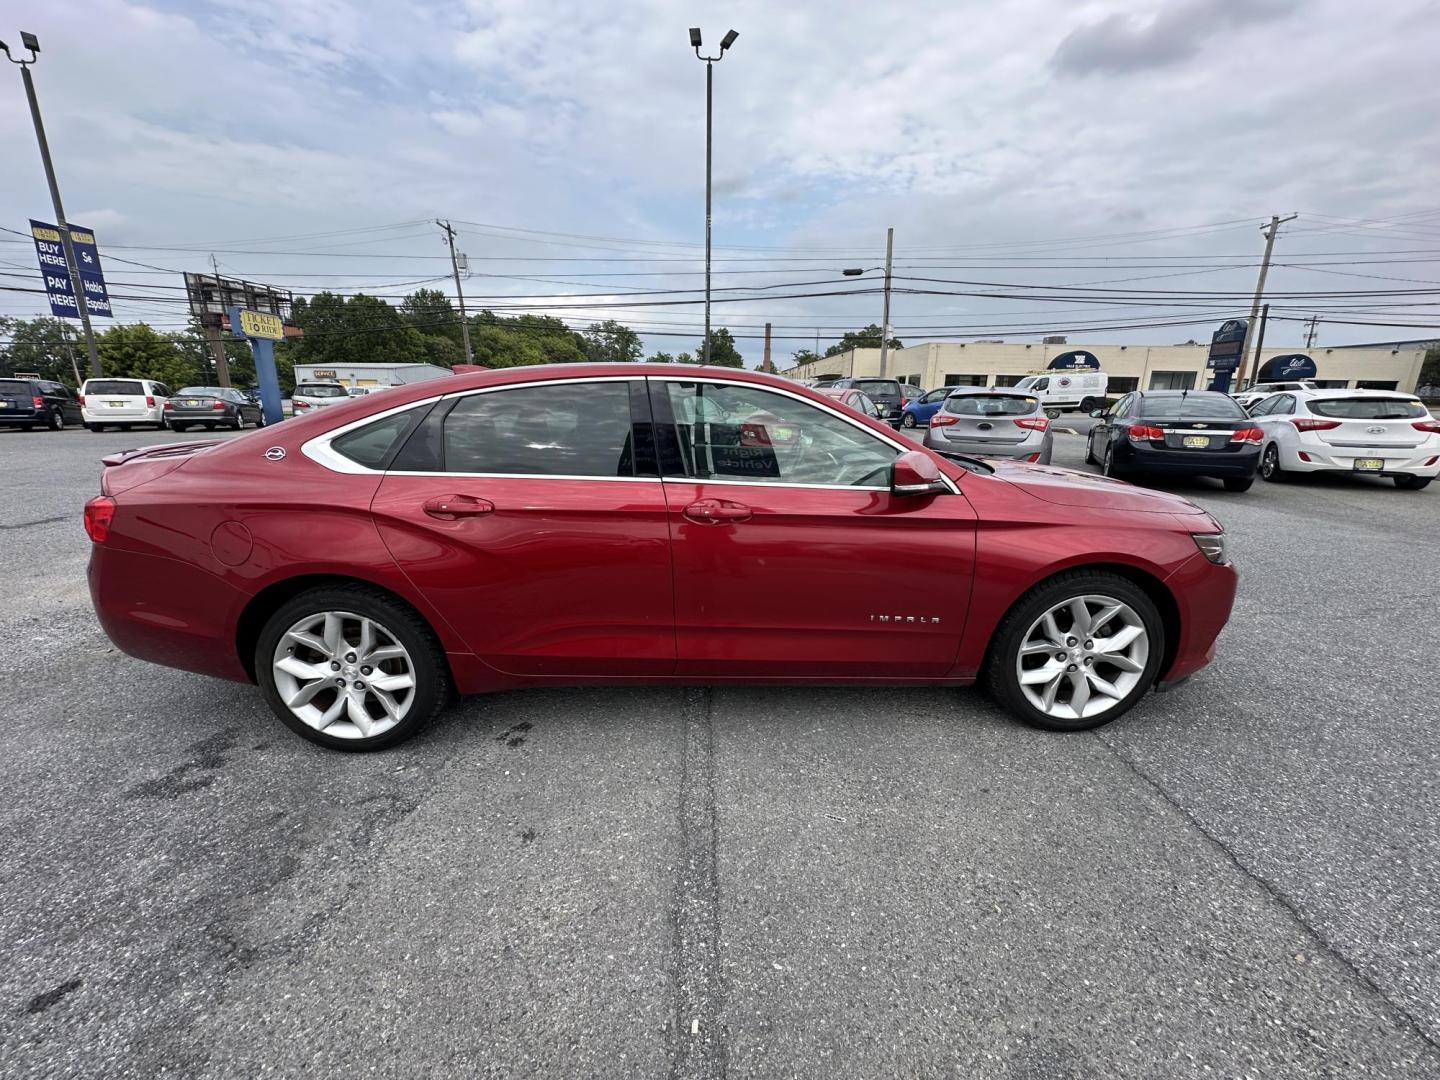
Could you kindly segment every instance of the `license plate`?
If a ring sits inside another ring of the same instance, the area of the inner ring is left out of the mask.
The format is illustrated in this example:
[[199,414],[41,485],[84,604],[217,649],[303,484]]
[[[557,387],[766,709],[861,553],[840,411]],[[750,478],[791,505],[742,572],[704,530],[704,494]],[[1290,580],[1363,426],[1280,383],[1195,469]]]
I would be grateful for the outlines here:
[[121,408],[125,407],[125,403],[118,401],[111,401],[107,403],[110,407]]
[[1208,448],[1210,441],[1209,437],[1205,436],[1184,436],[1182,442],[1183,447],[1189,449],[1201,449]]
[[1384,460],[1376,458],[1357,458],[1354,462],[1354,469],[1358,471],[1381,471],[1384,467]]
[[195,407],[202,403],[196,399],[178,399],[178,405],[181,407]]

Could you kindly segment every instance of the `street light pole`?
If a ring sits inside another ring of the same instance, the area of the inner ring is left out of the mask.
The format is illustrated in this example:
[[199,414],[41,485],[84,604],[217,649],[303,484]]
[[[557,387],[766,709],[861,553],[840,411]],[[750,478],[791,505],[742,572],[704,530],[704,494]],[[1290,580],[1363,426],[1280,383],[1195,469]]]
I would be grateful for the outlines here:
[[706,63],[706,138],[705,217],[705,270],[704,337],[701,364],[709,365],[711,353],[711,255],[712,233],[712,171],[713,149],[713,63],[720,61],[738,37],[738,33],[732,29],[722,38],[719,55],[711,57],[701,56],[700,49],[702,41],[700,28],[689,28],[690,42],[697,58]]
[[88,305],[60,195],[36,94],[29,68],[36,60],[40,49],[35,34],[21,31],[22,47],[31,53],[29,60],[16,60],[5,43],[0,41],[0,49],[11,62],[20,66],[24,86],[51,197],[78,314],[84,330],[92,375],[99,378],[103,373],[88,310]]

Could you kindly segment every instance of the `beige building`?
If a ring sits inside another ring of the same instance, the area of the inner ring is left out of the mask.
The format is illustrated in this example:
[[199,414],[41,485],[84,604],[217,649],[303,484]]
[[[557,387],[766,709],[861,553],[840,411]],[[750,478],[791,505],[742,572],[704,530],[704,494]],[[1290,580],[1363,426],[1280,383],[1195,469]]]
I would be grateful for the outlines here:
[[[982,342],[922,344],[889,352],[887,374],[929,390],[946,385],[1009,386],[1028,374],[1042,372],[1052,358],[1077,348],[1094,353],[1109,378],[1110,396],[1136,389],[1204,388],[1208,382],[1206,367],[1208,344],[1160,346]],[[1304,351],[1317,362],[1317,382],[1326,387],[1415,390],[1425,353],[1424,343],[1399,347],[1263,348],[1262,359]],[[785,370],[782,374],[799,380],[824,376],[879,375],[879,348],[853,350]]]

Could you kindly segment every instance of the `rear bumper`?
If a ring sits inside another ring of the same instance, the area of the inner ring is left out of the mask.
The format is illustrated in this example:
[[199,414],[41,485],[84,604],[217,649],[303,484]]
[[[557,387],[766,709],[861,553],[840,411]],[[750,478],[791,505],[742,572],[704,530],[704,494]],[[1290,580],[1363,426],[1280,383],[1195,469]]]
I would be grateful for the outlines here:
[[159,424],[163,422],[164,416],[163,408],[158,405],[154,408],[92,408],[87,405],[81,409],[83,421],[88,424],[151,423]]
[[116,549],[93,543],[87,575],[93,605],[102,627],[114,645],[131,656],[154,663],[236,681],[251,681],[237,654],[235,634],[239,616],[250,597],[225,582],[191,564],[168,558]]
[[18,410],[6,409],[0,411],[0,426],[34,425],[45,421],[45,413],[38,413],[32,409]]
[[932,427],[926,431],[923,445],[936,450],[971,455],[1010,458],[1026,458],[1044,451],[1050,432],[1037,432],[1032,436],[1018,442],[1005,442],[963,438],[949,438],[944,435],[944,428],[936,429]]
[[[1347,447],[1335,447],[1316,441],[1307,441],[1296,450],[1281,449],[1282,467],[1288,471],[1305,472],[1327,471],[1354,473],[1356,459],[1380,459],[1384,464],[1378,475],[1402,474],[1433,478],[1440,475],[1440,446],[1424,446],[1416,448],[1377,447],[1371,448]],[[1377,470],[1361,470],[1363,474],[1376,475]],[[1298,455],[1302,451],[1309,457],[1309,461],[1302,460]]]
[[1260,458],[1259,444],[1247,444],[1240,450],[1196,451],[1157,449],[1146,446],[1138,447],[1126,440],[1123,445],[1128,449],[1116,453],[1115,460],[1133,469],[1153,473],[1166,473],[1218,477],[1249,477],[1255,474]]
[[171,409],[166,413],[166,417],[172,425],[176,423],[227,422],[232,421],[237,413],[233,410],[218,411],[207,409],[202,410],[198,409],[190,410]]

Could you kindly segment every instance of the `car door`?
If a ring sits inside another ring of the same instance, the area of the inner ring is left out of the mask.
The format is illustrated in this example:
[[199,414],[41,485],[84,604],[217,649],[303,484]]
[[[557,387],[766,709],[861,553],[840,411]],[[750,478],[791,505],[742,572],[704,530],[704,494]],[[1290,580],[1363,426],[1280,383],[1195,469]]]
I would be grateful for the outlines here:
[[[967,611],[974,563],[975,514],[962,494],[896,496],[889,489],[892,464],[904,445],[839,410],[825,409],[782,390],[753,383],[660,376],[649,378],[672,542],[678,675],[695,677],[854,678],[934,677],[953,665]],[[906,566],[927,567],[927,588],[921,591],[899,588]]]
[[426,416],[387,469],[371,510],[388,549],[410,579],[482,660],[499,671],[525,676],[588,677],[669,675],[675,667],[670,547],[665,498],[654,462],[645,391],[638,379],[565,379],[492,387],[442,399]]
[[927,425],[933,416],[943,404],[952,388],[946,387],[930,391],[925,394],[915,409],[917,421]]
[[1088,436],[1088,448],[1090,456],[1097,462],[1103,461],[1106,446],[1111,441],[1113,428],[1117,420],[1130,401],[1130,395],[1125,395],[1103,412],[1101,416],[1095,419]]
[[1262,447],[1273,442],[1284,444],[1286,433],[1295,431],[1289,420],[1294,415],[1295,399],[1292,394],[1275,394],[1258,401],[1249,413],[1252,421],[1263,430]]

